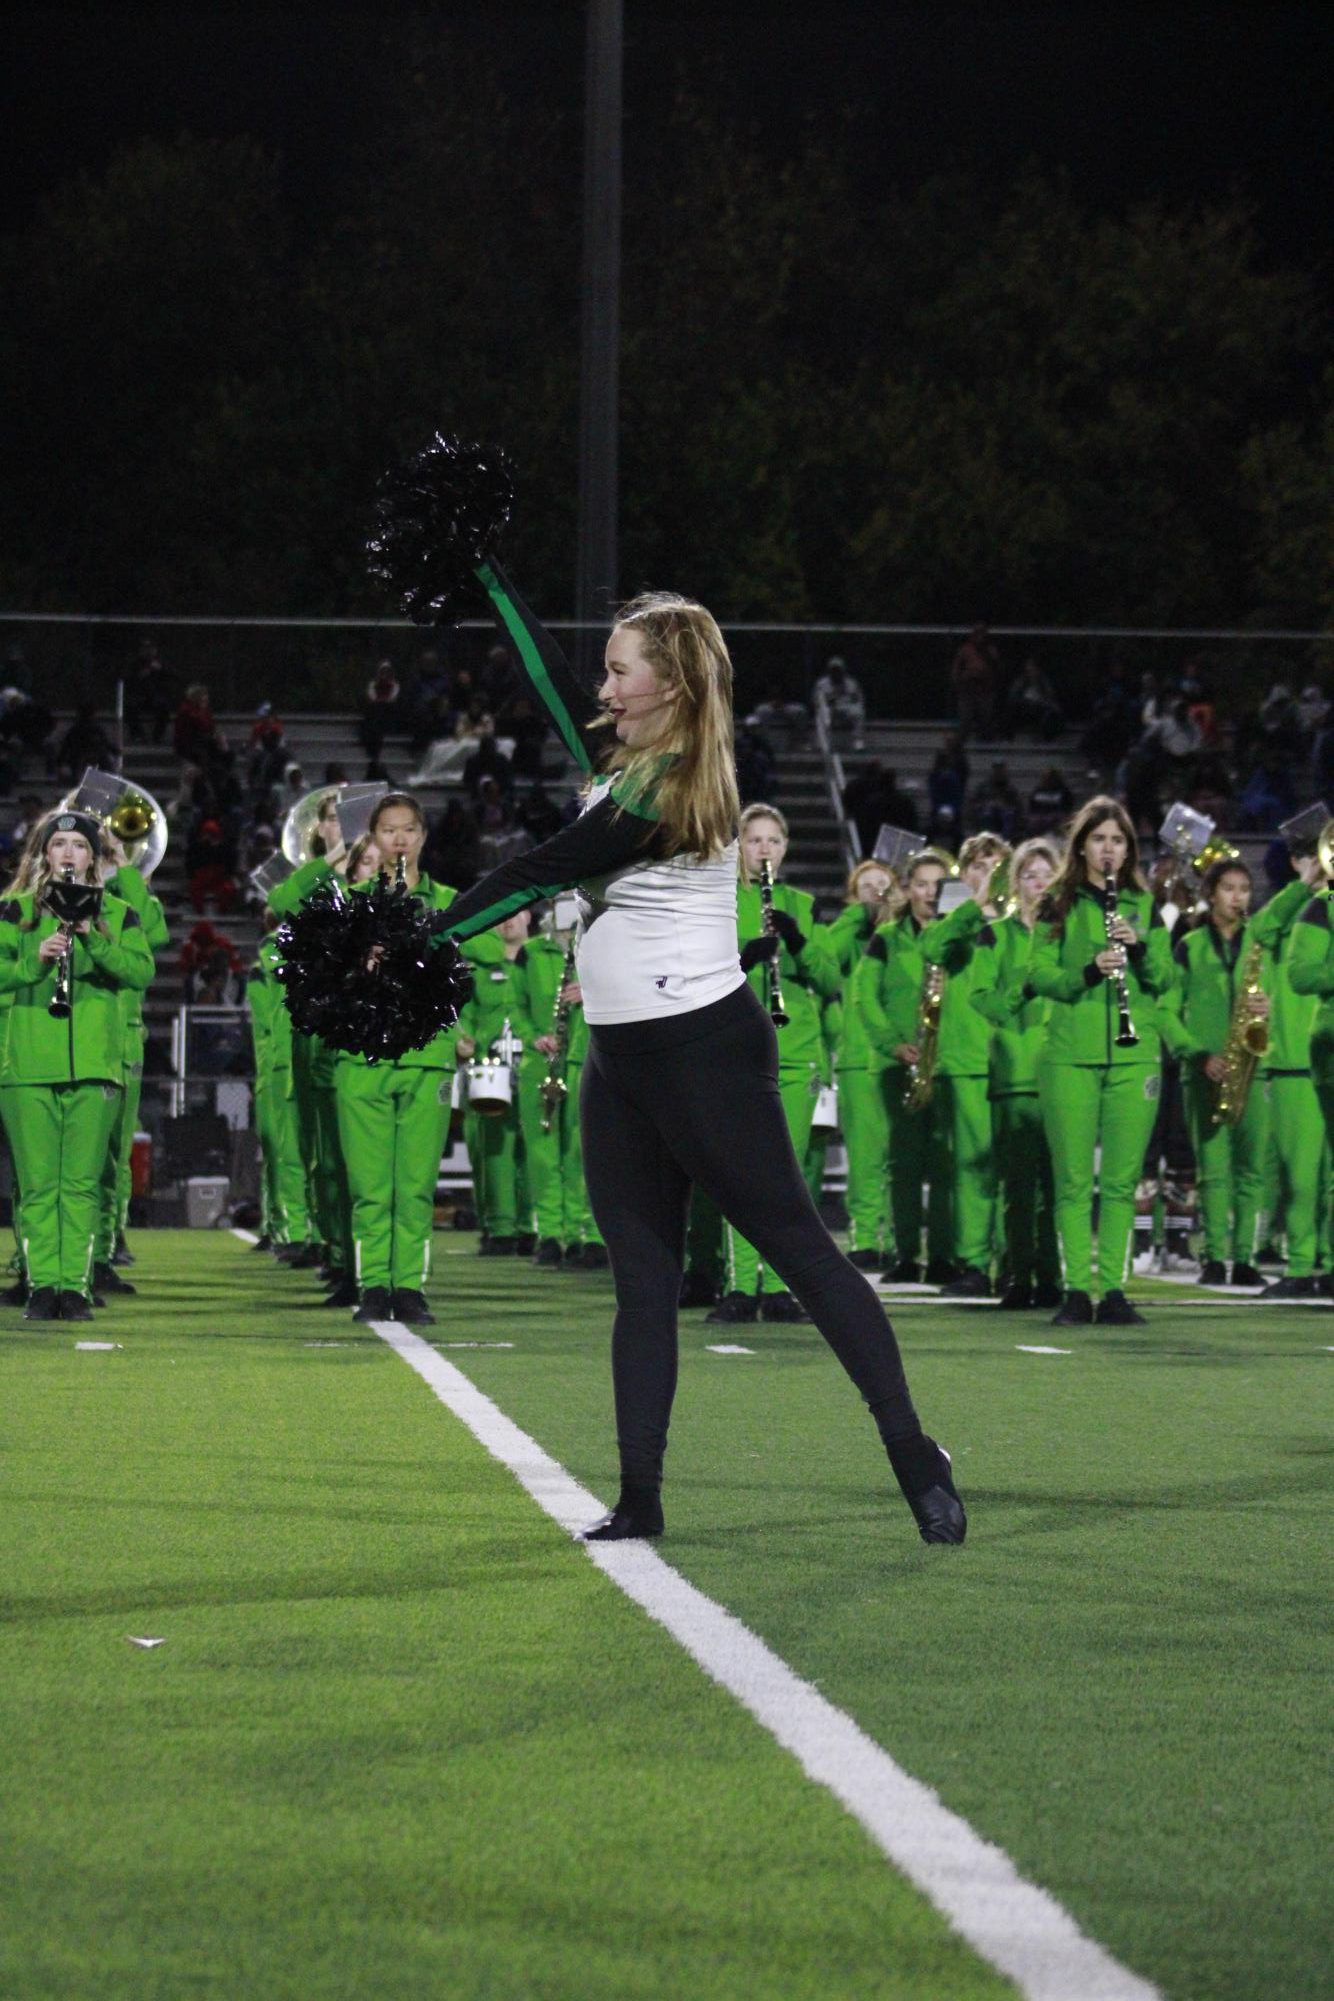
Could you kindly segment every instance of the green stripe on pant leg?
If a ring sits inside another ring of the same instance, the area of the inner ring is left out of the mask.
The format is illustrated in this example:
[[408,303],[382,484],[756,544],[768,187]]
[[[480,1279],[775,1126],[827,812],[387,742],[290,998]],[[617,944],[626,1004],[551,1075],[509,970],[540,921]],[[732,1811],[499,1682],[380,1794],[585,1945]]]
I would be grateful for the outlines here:
[[1098,1260],[1099,1288],[1101,1293],[1124,1288],[1128,1280],[1133,1246],[1136,1188],[1142,1174],[1144,1158],[1156,1121],[1161,1085],[1161,1071],[1136,1065],[1109,1066],[1103,1089],[1100,1134]]
[[396,1290],[424,1288],[428,1277],[437,1179],[451,1116],[452,1071],[404,1068],[398,1072],[395,1089],[397,1112],[391,1263],[392,1284]]
[[1266,1092],[1272,1136],[1278,1158],[1287,1246],[1286,1275],[1295,1278],[1310,1276],[1314,1270],[1318,1239],[1317,1208],[1319,1203],[1325,1145],[1323,1116],[1312,1079],[1305,1075],[1271,1075]]
[[891,1240],[889,1213],[889,1128],[881,1073],[867,1069],[848,1068],[839,1071],[839,1116],[847,1160],[847,1204],[850,1249],[886,1251]]

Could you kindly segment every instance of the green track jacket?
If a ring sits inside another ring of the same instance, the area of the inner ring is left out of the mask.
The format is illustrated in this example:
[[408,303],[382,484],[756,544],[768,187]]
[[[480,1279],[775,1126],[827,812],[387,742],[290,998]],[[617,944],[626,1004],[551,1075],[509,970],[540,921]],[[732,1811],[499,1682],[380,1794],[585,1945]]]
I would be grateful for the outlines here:
[[921,938],[923,954],[930,963],[943,967],[949,976],[942,1007],[937,1073],[944,1076],[985,1076],[989,1070],[990,1025],[972,1004],[973,995],[987,970],[977,948],[994,943],[994,930],[976,900],[970,900],[924,927]]
[[[1256,941],[1250,926],[1243,926],[1232,940],[1226,942],[1210,921],[1179,935],[1172,951],[1178,977],[1159,1010],[1159,1023],[1165,1045],[1173,1056],[1188,1059],[1224,1053],[1246,957]],[[1266,951],[1261,959],[1261,983],[1268,991],[1273,965]]]
[[1312,899],[1309,887],[1299,879],[1287,885],[1250,920],[1248,928],[1252,940],[1264,944],[1269,951],[1268,989],[1271,999],[1269,1050],[1263,1065],[1265,1073],[1308,1073],[1311,1066],[1311,1045],[1317,1002],[1314,992],[1297,992],[1290,978],[1290,963],[1294,938],[1302,914]]
[[510,1021],[512,1033],[517,1038],[525,1037],[521,1018],[527,991],[517,959],[508,959],[504,942],[492,931],[472,937],[462,949],[474,970],[474,993],[460,1014],[455,1032],[475,1040],[479,1055],[489,1055],[492,1042],[501,1036],[506,1018]]
[[1122,889],[1117,898],[1117,913],[1133,922],[1141,942],[1128,953],[1127,982],[1131,1017],[1140,1040],[1128,1048],[1116,1047],[1118,1016],[1115,985],[1100,974],[1093,960],[1107,945],[1103,899],[1090,887],[1081,887],[1062,929],[1040,919],[1034,928],[1027,979],[1034,993],[1059,1004],[1052,1007],[1042,1061],[1068,1064],[1157,1066],[1162,1055],[1157,1006],[1175,984],[1169,936],[1149,893]]
[[1331,918],[1331,893],[1326,889],[1307,903],[1290,935],[1287,957],[1287,974],[1293,993],[1303,999],[1314,996],[1318,1001],[1313,1023],[1312,1044],[1318,1045],[1323,1075],[1334,1040],[1334,923]]
[[[777,964],[789,1024],[777,1031],[780,1068],[816,1066],[822,1076],[827,1075],[827,1060],[821,1019],[823,1003],[840,991],[840,972],[826,929],[815,922],[813,896],[780,881],[773,888],[774,907],[791,917],[806,941],[796,958],[781,941]],[[763,935],[763,915],[759,886],[738,881],[738,943],[742,945]],[[753,990],[767,1005],[769,968],[757,964],[746,976]]]
[[1016,913],[994,921],[980,933],[975,955],[977,966],[969,994],[970,1004],[991,1027],[989,1062],[989,1097],[1036,1094],[1038,1059],[1046,1040],[1052,1002],[1034,994],[1027,981],[1032,935]]
[[103,892],[101,920],[107,935],[94,928],[74,941],[71,966],[73,1007],[69,1016],[59,1020],[48,1012],[55,985],[55,964],[38,959],[39,943],[57,929],[55,918],[43,912],[31,929],[21,928],[32,920],[34,899],[28,892],[0,903],[0,990],[11,997],[0,1082],[15,1084],[47,1084],[100,1081],[121,1085],[126,1063],[140,1060],[141,1047],[129,1046],[121,995],[126,987],[142,993],[154,976],[154,961],[136,911],[119,897]]

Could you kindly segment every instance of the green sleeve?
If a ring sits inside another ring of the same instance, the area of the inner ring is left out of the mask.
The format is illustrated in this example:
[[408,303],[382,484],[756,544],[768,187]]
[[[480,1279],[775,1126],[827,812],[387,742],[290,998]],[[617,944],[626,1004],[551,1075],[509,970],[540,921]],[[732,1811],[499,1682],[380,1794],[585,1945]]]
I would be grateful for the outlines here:
[[1169,1055],[1179,1060],[1197,1058],[1207,1053],[1186,1026],[1185,1013],[1193,969],[1184,939],[1175,951],[1176,976],[1170,988],[1162,997],[1155,1009],[1158,1028],[1164,1045]]
[[850,989],[853,1003],[859,1014],[870,1045],[881,1055],[892,1056],[899,1039],[894,1033],[884,1004],[883,981],[886,964],[886,949],[883,938],[877,933],[867,951],[855,966]]
[[1320,895],[1309,902],[1293,928],[1285,963],[1289,983],[1296,994],[1326,997],[1334,993],[1334,935],[1329,926],[1329,898]]
[[1170,935],[1156,911],[1152,914],[1145,940],[1143,953],[1136,971],[1141,985],[1145,992],[1156,997],[1168,995],[1177,983],[1177,969],[1173,961]]
[[980,904],[973,898],[924,927],[921,936],[922,951],[927,959],[951,972],[957,972],[966,965],[978,933],[988,922]]
[[14,993],[38,983],[47,977],[49,967],[37,957],[40,939],[36,929],[23,931],[16,922],[0,922],[0,993]]
[[1034,928],[1027,973],[1027,980],[1034,993],[1049,999],[1064,1002],[1074,1002],[1089,986],[1083,968],[1067,969],[1061,964],[1062,936],[1052,924],[1038,922]]
[[167,947],[171,939],[162,904],[152,892],[148,883],[137,868],[127,865],[115,870],[105,887],[136,911],[150,950],[156,954]]
[[1252,941],[1261,944],[1277,957],[1284,939],[1310,900],[1312,893],[1308,885],[1299,879],[1287,885],[1248,921],[1248,931]]
[[73,970],[76,976],[87,973],[89,966],[121,985],[141,992],[149,986],[157,968],[136,914],[128,909],[119,937],[103,935],[95,926],[75,940]]
[[1028,999],[1023,980],[1008,980],[1002,977],[1001,955],[993,932],[990,942],[978,942],[974,952],[974,979],[968,998],[973,1008],[992,1026],[1004,1028],[1010,1024]]
[[280,916],[285,917],[293,914],[316,887],[333,876],[333,866],[323,857],[317,857],[302,865],[269,892],[267,906]]
[[842,975],[837,953],[827,927],[820,924],[814,924],[798,959],[801,980],[822,1000],[829,1001],[837,997],[842,987]]

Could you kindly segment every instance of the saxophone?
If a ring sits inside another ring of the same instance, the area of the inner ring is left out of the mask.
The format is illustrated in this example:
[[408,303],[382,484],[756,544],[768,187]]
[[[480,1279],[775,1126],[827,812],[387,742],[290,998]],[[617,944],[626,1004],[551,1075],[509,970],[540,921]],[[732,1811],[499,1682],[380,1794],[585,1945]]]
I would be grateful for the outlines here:
[[1225,1072],[1216,1085],[1211,1116],[1214,1128],[1237,1125],[1244,1115],[1251,1086],[1259,1060],[1269,1049],[1268,1023],[1251,1012],[1251,998],[1262,991],[1260,976],[1262,946],[1252,943],[1247,952],[1243,965],[1240,986],[1234,1001],[1224,1053]]
[[935,1071],[938,1058],[941,1011],[947,977],[946,968],[929,963],[924,977],[918,1006],[915,1042],[919,1052],[917,1061],[908,1066],[903,1101],[906,1110],[916,1112],[926,1108],[933,1096]]
[[559,983],[551,1030],[557,1046],[550,1056],[547,1072],[538,1088],[543,1108],[540,1129],[544,1135],[550,1133],[557,1110],[569,1092],[565,1074],[569,1048],[571,1003],[564,996],[574,977],[575,959],[575,941],[572,935],[567,947]]

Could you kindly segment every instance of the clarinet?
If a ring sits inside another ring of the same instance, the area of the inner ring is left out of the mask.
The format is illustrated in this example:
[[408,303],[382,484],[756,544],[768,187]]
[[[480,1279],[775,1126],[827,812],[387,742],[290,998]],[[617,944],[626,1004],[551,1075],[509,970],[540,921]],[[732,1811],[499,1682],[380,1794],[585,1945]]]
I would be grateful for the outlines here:
[[[65,1019],[71,1015],[72,1007],[70,961],[71,953],[69,949],[57,960],[54,989],[48,1005],[48,1014],[54,1018]],[[61,917],[57,927],[58,933],[68,941],[72,940],[73,925]],[[68,884],[73,882],[75,871],[74,864],[65,864],[61,871],[61,880]]]
[[557,1045],[549,1060],[548,1071],[539,1086],[539,1095],[543,1108],[539,1129],[544,1135],[550,1133],[558,1106],[569,1095],[565,1072],[569,1045],[571,1004],[565,1000],[565,990],[573,979],[575,964],[575,942],[572,936],[565,953],[551,1031]]
[[[776,1029],[786,1026],[790,1018],[785,1008],[781,985],[777,952],[767,963],[768,1010]],[[773,919],[773,879],[771,863],[766,857],[761,864],[759,889],[762,909],[762,929],[765,936],[776,937]]]
[[[1131,1019],[1126,967],[1122,964],[1111,977],[1115,988],[1118,1014],[1118,1031],[1114,1040],[1117,1047],[1134,1047],[1140,1039]],[[1106,871],[1104,887],[1104,912],[1106,933],[1109,945],[1116,947],[1118,943],[1111,937],[1111,928],[1117,914],[1117,896],[1116,879],[1113,872]]]

